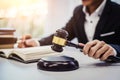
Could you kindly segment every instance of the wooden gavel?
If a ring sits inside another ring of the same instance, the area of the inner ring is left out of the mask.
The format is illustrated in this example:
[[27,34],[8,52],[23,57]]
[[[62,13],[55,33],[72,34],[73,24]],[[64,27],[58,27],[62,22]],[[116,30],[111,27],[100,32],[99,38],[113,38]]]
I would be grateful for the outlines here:
[[[79,49],[82,50],[83,48],[83,47],[77,44],[71,42],[67,40],[68,34],[68,32],[66,30],[61,29],[57,30],[53,37],[52,43],[54,44],[51,46],[52,50],[53,50],[57,52],[62,52],[63,51],[63,47],[66,46],[74,47]],[[105,61],[111,63],[116,63],[120,62],[120,58],[118,57],[113,56],[109,56]],[[102,55],[101,54],[101,56],[102,56]]]

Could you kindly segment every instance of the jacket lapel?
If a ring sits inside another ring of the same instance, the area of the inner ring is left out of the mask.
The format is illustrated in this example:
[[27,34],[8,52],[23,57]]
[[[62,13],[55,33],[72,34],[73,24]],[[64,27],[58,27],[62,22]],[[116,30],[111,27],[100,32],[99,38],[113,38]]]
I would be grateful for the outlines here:
[[80,37],[80,42],[84,43],[88,42],[88,41],[85,31],[84,27],[85,19],[85,15],[81,9],[80,14],[80,16],[78,21],[80,22],[78,22],[79,24],[78,23],[79,27],[80,34],[78,35],[80,35],[79,39]]
[[109,16],[110,8],[110,4],[109,6],[110,2],[109,0],[108,0],[106,4],[105,9],[104,9],[100,19],[97,25],[93,39],[99,39],[102,29],[104,28]]

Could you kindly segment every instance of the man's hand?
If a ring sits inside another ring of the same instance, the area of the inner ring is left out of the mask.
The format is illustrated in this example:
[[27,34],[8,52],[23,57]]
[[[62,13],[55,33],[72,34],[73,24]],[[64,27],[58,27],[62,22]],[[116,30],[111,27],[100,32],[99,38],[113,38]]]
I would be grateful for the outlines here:
[[102,61],[107,59],[110,55],[116,55],[114,53],[114,49],[109,45],[104,42],[105,41],[94,40],[92,41],[91,41],[85,44],[80,43],[80,46],[84,46],[83,51],[84,54],[90,56],[88,57],[93,57],[93,58],[102,60]]
[[39,45],[39,42],[33,39],[32,39],[31,35],[26,35],[22,36],[22,37],[18,43],[18,47],[21,48],[30,47],[34,47]]

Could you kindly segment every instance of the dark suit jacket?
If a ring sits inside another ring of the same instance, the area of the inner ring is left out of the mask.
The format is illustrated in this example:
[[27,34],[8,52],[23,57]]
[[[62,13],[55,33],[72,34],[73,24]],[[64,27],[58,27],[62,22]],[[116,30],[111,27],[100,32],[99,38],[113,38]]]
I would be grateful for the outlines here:
[[[107,0],[107,2],[102,14],[96,28],[94,36],[94,39],[98,39],[99,40],[104,41],[108,44],[109,44],[114,48],[115,48],[118,54],[117,56],[120,56],[120,5],[116,4],[117,3],[112,2],[109,0]],[[76,7],[74,11],[74,13],[71,19],[70,20],[63,29],[67,30],[69,34],[68,39],[69,40],[71,40],[76,37],[78,40],[78,42],[83,43],[87,43],[88,41],[87,37],[86,36],[85,30],[84,29],[85,15],[82,10],[83,6],[81,5],[77,7]],[[48,37],[44,38],[39,41],[41,45],[48,45],[52,44],[52,42],[53,34]]]

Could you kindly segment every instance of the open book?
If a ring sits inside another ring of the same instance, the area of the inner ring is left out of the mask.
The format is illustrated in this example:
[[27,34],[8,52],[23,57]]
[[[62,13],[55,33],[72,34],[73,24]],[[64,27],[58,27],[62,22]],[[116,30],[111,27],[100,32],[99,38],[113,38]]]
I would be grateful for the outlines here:
[[6,58],[17,60],[21,62],[28,63],[34,62],[38,61],[41,57],[52,55],[56,55],[56,52],[53,51],[50,46],[42,46],[40,47],[35,47],[27,48],[23,48],[9,49],[0,49],[0,56]]

